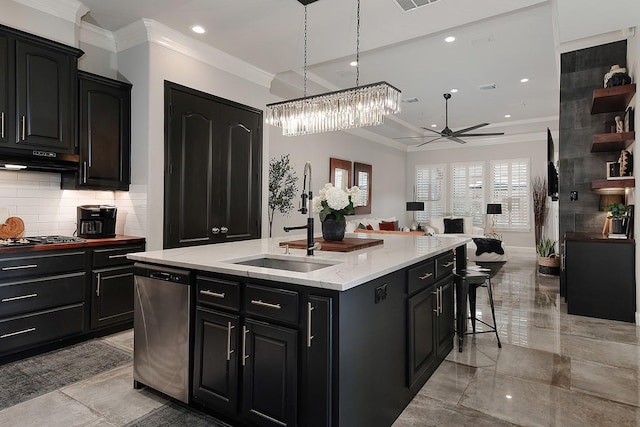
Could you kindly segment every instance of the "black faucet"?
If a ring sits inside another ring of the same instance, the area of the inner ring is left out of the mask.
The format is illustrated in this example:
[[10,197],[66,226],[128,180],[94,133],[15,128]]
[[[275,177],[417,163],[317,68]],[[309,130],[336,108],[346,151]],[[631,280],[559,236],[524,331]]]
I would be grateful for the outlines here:
[[[311,170],[311,163],[306,161],[304,169],[303,191],[301,196],[302,202],[299,211],[303,214],[308,214],[307,225],[288,227],[284,227],[284,231],[288,232],[292,230],[307,229],[307,255],[314,255],[313,251],[319,246],[314,241],[314,221],[312,209],[312,203],[313,195],[312,197]],[[307,193],[306,190],[307,173],[308,173],[309,189]]]

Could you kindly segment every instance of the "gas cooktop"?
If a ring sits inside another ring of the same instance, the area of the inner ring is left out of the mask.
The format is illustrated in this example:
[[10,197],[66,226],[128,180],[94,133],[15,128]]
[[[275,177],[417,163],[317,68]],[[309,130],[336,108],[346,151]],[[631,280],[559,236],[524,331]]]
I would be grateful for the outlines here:
[[0,239],[0,247],[19,246],[28,246],[52,244],[74,243],[85,242],[85,239],[72,236],[50,235],[52,236],[39,236],[15,238]]

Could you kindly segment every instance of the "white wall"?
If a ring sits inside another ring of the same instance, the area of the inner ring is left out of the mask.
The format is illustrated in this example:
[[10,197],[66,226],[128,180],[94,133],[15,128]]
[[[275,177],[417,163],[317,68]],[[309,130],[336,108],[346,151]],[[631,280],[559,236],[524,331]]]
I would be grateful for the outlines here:
[[[530,158],[531,177],[538,176],[546,177],[547,169],[546,164],[547,148],[546,133],[544,139],[518,143],[509,143],[497,145],[473,147],[471,142],[463,146],[447,149],[432,150],[411,152],[407,159],[406,173],[407,187],[405,197],[411,197],[416,167],[421,165],[440,164],[449,164],[459,162],[486,161],[485,177],[488,183],[488,177],[487,173],[491,160],[523,158]],[[503,236],[503,240],[507,246],[534,248],[535,244],[533,222],[530,231],[524,232],[505,232],[499,231]],[[488,192],[484,197],[489,197]]]
[[[406,153],[344,132],[335,132],[294,137],[283,136],[280,128],[267,125],[270,143],[267,160],[286,154],[290,154],[290,159],[298,177],[298,192],[293,204],[297,209],[303,182],[303,169],[306,161],[311,161],[313,192],[317,193],[329,180],[329,158],[335,158],[372,165],[372,207],[371,214],[355,216],[352,218],[369,217],[387,217],[396,216],[401,224],[408,225],[405,220],[405,191],[406,185],[404,172],[406,161]],[[283,226],[304,225],[307,218],[295,210],[286,217],[279,213],[274,216],[273,237],[284,235]],[[263,235],[268,236],[268,226],[263,229]],[[319,224],[319,217],[315,215],[316,224]],[[266,192],[264,198],[269,197]],[[265,209],[263,217],[267,214]],[[315,229],[320,230],[319,226]]]

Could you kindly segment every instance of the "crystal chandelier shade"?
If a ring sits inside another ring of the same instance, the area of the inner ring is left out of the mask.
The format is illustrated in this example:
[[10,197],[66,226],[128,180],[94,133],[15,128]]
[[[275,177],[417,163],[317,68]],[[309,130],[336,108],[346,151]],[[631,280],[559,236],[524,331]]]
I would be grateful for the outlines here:
[[282,127],[284,136],[295,136],[383,124],[384,115],[399,113],[401,103],[401,91],[385,82],[379,82],[372,84],[366,85],[267,105],[266,122],[275,126]]
[[385,115],[400,113],[401,91],[386,82],[381,82],[359,86],[360,5],[360,0],[357,0],[356,84],[356,86],[351,88],[307,97],[307,4],[313,1],[303,0],[297,0],[305,6],[304,42],[304,97],[266,105],[266,124],[282,127],[284,136],[295,136],[341,130],[382,124]]

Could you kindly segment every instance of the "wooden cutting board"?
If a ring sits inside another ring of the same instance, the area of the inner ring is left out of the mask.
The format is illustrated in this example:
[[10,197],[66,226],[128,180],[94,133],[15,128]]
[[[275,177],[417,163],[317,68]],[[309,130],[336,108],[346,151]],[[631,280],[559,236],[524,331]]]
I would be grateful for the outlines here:
[[[383,244],[383,239],[357,238],[346,237],[341,241],[332,241],[326,242],[322,237],[314,238],[314,241],[320,243],[322,247],[318,250],[326,251],[349,252]],[[279,246],[283,247],[289,244],[289,248],[298,249],[306,249],[306,239],[299,240],[280,242]]]

